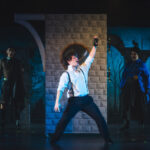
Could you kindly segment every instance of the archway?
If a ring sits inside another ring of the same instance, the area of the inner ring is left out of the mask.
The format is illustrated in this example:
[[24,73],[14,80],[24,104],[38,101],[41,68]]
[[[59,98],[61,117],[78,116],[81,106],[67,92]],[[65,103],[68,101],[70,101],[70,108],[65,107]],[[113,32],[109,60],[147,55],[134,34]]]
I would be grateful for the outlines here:
[[8,47],[12,47],[16,49],[17,53],[16,57],[23,63],[24,69],[24,76],[25,96],[25,107],[21,114],[21,128],[24,129],[28,129],[32,128],[33,129],[39,125],[44,124],[45,112],[45,74],[43,71],[43,67],[40,53],[36,43],[30,33],[23,27],[17,24],[12,24],[14,25],[3,27],[1,27],[0,31],[1,33],[0,38],[2,42],[1,41],[0,48],[0,57],[5,57],[5,51]]

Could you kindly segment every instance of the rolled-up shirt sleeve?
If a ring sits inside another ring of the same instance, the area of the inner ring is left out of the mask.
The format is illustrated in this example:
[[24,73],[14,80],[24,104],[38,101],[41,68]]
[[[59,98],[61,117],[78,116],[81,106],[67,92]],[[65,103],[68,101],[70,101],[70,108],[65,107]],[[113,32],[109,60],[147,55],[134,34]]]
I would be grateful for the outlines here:
[[95,58],[93,58],[89,56],[88,56],[84,63],[81,65],[81,68],[86,69],[88,71],[90,69],[92,62],[93,64],[94,59]]
[[68,76],[66,72],[65,72],[61,75],[58,86],[57,91],[61,91],[64,92],[65,88],[69,87],[68,86],[69,80]]

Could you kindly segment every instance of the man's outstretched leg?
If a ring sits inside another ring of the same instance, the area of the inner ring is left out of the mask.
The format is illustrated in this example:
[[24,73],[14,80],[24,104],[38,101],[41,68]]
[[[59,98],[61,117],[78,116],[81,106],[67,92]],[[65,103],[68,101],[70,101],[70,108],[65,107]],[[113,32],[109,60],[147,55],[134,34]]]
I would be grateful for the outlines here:
[[100,111],[96,105],[93,101],[91,97],[90,100],[91,98],[91,103],[85,107],[81,109],[83,110],[81,111],[83,111],[93,118],[95,121],[98,127],[99,131],[102,135],[106,143],[112,143],[112,140],[110,138],[106,122]]
[[52,137],[50,142],[52,143],[50,144],[53,144],[57,142],[60,138],[64,131],[66,127],[69,122],[75,115],[79,110],[79,107],[74,104],[70,102],[67,104],[67,106],[61,118],[56,127],[55,132]]

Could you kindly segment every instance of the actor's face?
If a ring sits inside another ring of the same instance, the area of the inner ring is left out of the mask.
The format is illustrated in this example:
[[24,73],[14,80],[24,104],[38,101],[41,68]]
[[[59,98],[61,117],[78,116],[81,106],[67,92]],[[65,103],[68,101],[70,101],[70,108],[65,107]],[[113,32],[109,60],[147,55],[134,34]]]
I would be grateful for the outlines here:
[[132,51],[131,52],[131,60],[134,61],[138,60],[139,58],[138,54],[136,52]]
[[7,56],[11,58],[13,58],[15,55],[15,51],[8,50],[7,52]]
[[79,61],[78,57],[74,56],[73,55],[70,61],[68,61],[68,64],[74,67],[77,67],[79,65]]

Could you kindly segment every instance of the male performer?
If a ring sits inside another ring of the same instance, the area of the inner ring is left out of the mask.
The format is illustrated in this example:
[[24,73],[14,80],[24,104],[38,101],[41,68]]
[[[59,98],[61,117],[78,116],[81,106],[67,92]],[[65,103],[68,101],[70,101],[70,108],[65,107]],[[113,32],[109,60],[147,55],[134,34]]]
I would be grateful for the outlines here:
[[122,91],[121,98],[121,111],[122,117],[125,122],[121,129],[122,130],[128,129],[130,124],[130,120],[136,120],[141,124],[143,124],[144,118],[144,106],[146,98],[148,98],[148,90],[150,87],[150,76],[146,66],[143,62],[139,57],[140,50],[137,48],[135,47],[131,49],[131,55],[130,53],[131,60],[126,66],[124,70],[121,82],[121,87]]
[[14,109],[15,113],[16,126],[17,128],[19,127],[20,113],[24,105],[24,90],[22,72],[23,74],[23,67],[22,67],[20,62],[15,57],[15,53],[16,53],[15,49],[11,48],[6,49],[7,57],[0,60],[0,78],[4,79],[3,80],[1,92],[2,93],[0,103],[0,108],[2,111],[2,122],[1,120],[2,129],[4,129],[9,116],[8,115],[12,115],[13,112],[10,114],[8,112]]
[[94,58],[98,44],[98,38],[94,36],[94,45],[89,55],[85,61],[82,65],[79,65],[79,60],[77,55],[73,53],[68,54],[65,58],[64,57],[66,63],[65,63],[68,67],[68,69],[61,75],[57,91],[56,101],[55,104],[54,109],[56,112],[60,112],[60,100],[63,94],[65,88],[68,88],[68,94],[67,92],[68,102],[67,107],[63,113],[62,117],[56,127],[55,133],[54,134],[51,139],[51,143],[53,144],[57,142],[62,134],[69,121],[75,116],[78,111],[82,111],[86,113],[90,116],[95,120],[100,132],[102,135],[105,141],[105,143],[112,143],[111,139],[110,139],[107,126],[105,121],[100,111],[94,102],[92,97],[90,95],[89,97],[88,84],[88,73],[91,65],[94,59]]

